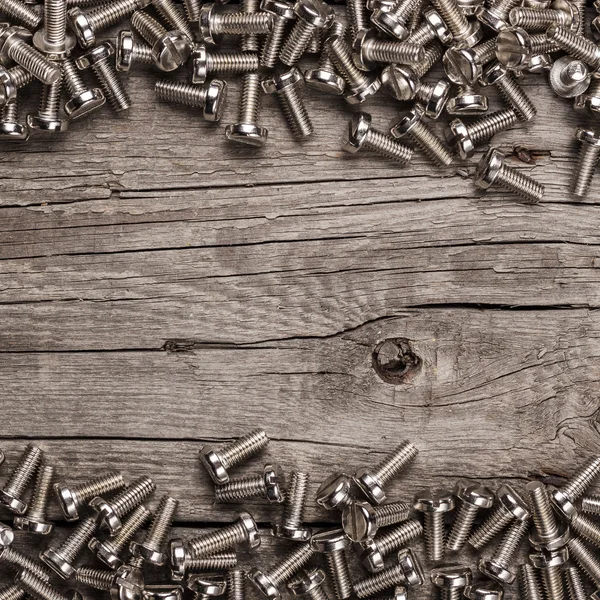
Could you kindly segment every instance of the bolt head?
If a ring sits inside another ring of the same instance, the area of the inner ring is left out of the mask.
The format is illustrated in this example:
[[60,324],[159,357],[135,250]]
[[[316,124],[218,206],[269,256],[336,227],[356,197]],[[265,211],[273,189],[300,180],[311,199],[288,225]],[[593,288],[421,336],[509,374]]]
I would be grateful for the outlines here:
[[285,476],[281,467],[277,464],[266,464],[263,470],[263,479],[265,484],[267,500],[272,503],[282,503],[285,499]]
[[484,575],[502,585],[511,584],[515,581],[516,574],[507,569],[502,565],[492,559],[488,560],[480,559],[478,563],[478,570]]
[[375,68],[375,63],[367,59],[366,54],[366,50],[368,43],[376,37],[376,32],[371,29],[361,29],[354,38],[352,45],[352,54],[355,65],[360,69],[364,71],[369,71]]
[[[490,148],[482,158],[477,165],[474,177],[474,182],[476,186],[486,190],[493,185],[497,176],[503,165],[504,159],[504,155],[494,148]],[[498,501],[501,501],[499,496],[497,493]]]
[[202,596],[207,596],[212,597],[221,596],[225,591],[227,586],[225,577],[215,574],[199,574],[197,575],[192,575],[188,580],[187,587],[192,591]]
[[363,86],[353,87],[349,87],[344,95],[345,100],[350,104],[360,104],[376,94],[379,90],[381,86],[381,82],[377,77],[373,77]]
[[480,582],[478,583],[467,586],[463,592],[464,596],[470,600],[503,600],[504,591],[503,588],[496,587],[490,582]]
[[352,481],[350,477],[344,473],[339,472],[335,472],[323,481],[317,490],[316,499],[317,504],[327,510],[341,509],[351,501],[351,495]]
[[9,70],[5,66],[0,65],[0,106],[3,106],[10,101],[17,97],[17,89],[13,81]]
[[584,109],[591,113],[594,116],[600,116],[600,97],[596,96],[592,96],[586,93],[585,93],[580,96],[576,97],[575,103],[575,107],[579,109]]
[[425,579],[421,565],[417,557],[411,549],[401,549],[398,554],[398,563],[401,567],[405,576],[407,585],[414,587],[423,585]]
[[367,502],[356,501],[345,507],[342,514],[342,524],[345,534],[354,542],[362,542],[374,537],[378,528],[376,521],[376,512],[373,506]]
[[400,101],[408,101],[413,99],[420,86],[420,79],[409,65],[388,65],[383,70],[381,76],[382,83],[388,93],[394,98]]
[[[359,112],[354,114],[348,124],[343,142],[343,149],[351,153],[356,153],[362,146],[365,140],[371,125],[371,116],[367,113]],[[345,504],[343,514],[345,514],[347,509],[351,507],[353,504]]]
[[292,527],[282,524],[273,524],[272,529],[272,535],[277,538],[289,540],[289,541],[304,542],[310,541],[312,534],[312,529],[308,527]]
[[174,581],[182,581],[186,575],[187,569],[187,553],[183,539],[179,538],[172,538],[169,543],[169,562],[171,573],[171,579]]
[[64,107],[65,112],[70,119],[73,120],[77,119],[103,106],[106,101],[104,94],[100,88],[94,88],[86,90],[80,94],[69,99],[66,103]]
[[54,484],[54,491],[64,516],[67,521],[74,521],[80,518],[78,512],[79,502],[68,487],[62,484]]
[[103,542],[97,538],[92,538],[88,544],[88,547],[93,554],[102,562],[106,565],[115,570],[119,568],[124,563],[111,546],[105,542]]
[[100,527],[108,529],[111,535],[115,535],[122,527],[122,523],[120,519],[116,514],[112,506],[100,497],[96,497],[91,500],[88,506],[93,513],[95,513],[97,521]]
[[482,40],[483,32],[480,21],[469,21],[469,28],[466,34],[460,38],[454,38],[452,43],[453,47],[462,48],[468,47],[472,47]]
[[114,582],[110,590],[111,600],[142,600],[144,592],[144,577],[141,569],[124,564],[116,572]]
[[207,44],[215,45],[217,40],[217,36],[214,37],[211,24],[212,20],[212,14],[215,4],[213,3],[202,4],[199,15],[199,27],[201,39]]
[[344,550],[350,545],[350,541],[342,529],[335,529],[320,532],[312,536],[310,543],[314,551],[325,554],[340,550]]
[[496,32],[500,32],[507,28],[509,24],[506,19],[497,14],[493,7],[487,9],[485,6],[481,6],[476,10],[475,15],[479,21]]
[[25,515],[28,505],[20,498],[18,498],[5,490],[0,490],[0,506],[3,506],[9,510],[13,513],[19,515]]
[[450,491],[443,489],[435,489],[433,490],[426,490],[417,494],[415,497],[414,505],[416,510],[423,512],[436,513],[444,513],[454,509],[454,497]]
[[[4,526],[0,528],[0,548],[5,548],[11,545],[14,540],[14,533],[12,529],[8,526]],[[3,128],[1,123],[0,126],[0,136],[5,135],[10,140],[11,134],[9,133],[3,134]],[[5,125],[11,125],[14,126],[10,128],[6,131],[15,131],[15,124],[5,123]],[[17,138],[22,140],[23,138]],[[24,129],[26,130],[28,134],[28,130]],[[22,133],[18,132],[20,134]]]
[[225,132],[226,136],[229,140],[257,147],[264,146],[268,138],[268,130],[255,124],[245,123],[238,123],[233,125],[227,125]]
[[335,13],[331,7],[321,0],[298,0],[294,7],[294,12],[298,18],[318,28],[329,28],[335,17]]
[[[218,79],[214,79],[206,86],[206,97],[203,112],[203,116],[206,121],[213,122],[217,122],[221,120],[225,104],[227,93],[227,82]],[[271,484],[271,488],[267,484],[268,494],[275,495]]]
[[475,115],[484,113],[488,111],[488,101],[487,97],[481,94],[468,94],[450,98],[446,105],[446,112],[451,115]]
[[288,20],[295,18],[294,5],[288,2],[281,0],[261,0],[260,9],[264,11],[272,14],[280,18]]
[[399,19],[397,15],[383,8],[379,8],[372,13],[370,19],[373,25],[379,30],[385,34],[401,41],[406,39],[409,35],[410,31],[407,25]]
[[133,50],[135,42],[134,39],[133,32],[129,30],[123,30],[118,33],[116,48],[116,58],[115,67],[117,71],[124,72],[129,72],[133,58]]
[[46,30],[43,28],[35,32],[33,39],[33,43],[34,47],[44,54],[48,59],[56,61],[69,57],[77,42],[75,35],[68,30],[65,35],[65,43],[59,46],[55,45],[49,43],[46,36]]
[[304,79],[307,86],[322,92],[337,95],[343,94],[345,87],[345,80],[335,72],[317,68],[304,71]]
[[484,4],[484,0],[458,0],[458,4],[464,15],[468,17],[475,15],[478,8]]
[[[552,486],[547,486],[549,495],[554,507],[566,521],[571,521],[573,517],[577,516],[578,512],[577,509],[569,497],[559,489]],[[576,132],[576,138],[582,141],[580,137],[580,129],[584,132],[586,131],[592,133],[595,140],[595,145],[600,145],[600,137],[593,130],[581,128],[578,128]]]
[[268,576],[255,567],[248,572],[247,577],[250,582],[258,591],[262,596],[268,600],[280,600],[281,595],[277,587]]
[[384,569],[385,565],[384,558],[377,546],[376,542],[373,540],[369,540],[355,544],[355,549],[357,553],[358,557],[365,569],[372,573],[376,573]]
[[298,575],[288,582],[287,586],[290,593],[294,596],[300,596],[308,594],[313,590],[321,586],[325,580],[325,572],[320,566],[307,571],[301,571]]
[[450,589],[463,588],[472,583],[472,573],[471,569],[462,565],[448,565],[435,568],[431,571],[430,577],[433,584],[438,587],[450,590]]
[[[527,504],[515,490],[510,485],[503,485],[498,488],[496,495],[498,503],[499,502],[512,513],[515,518],[520,521],[524,521],[531,517],[529,508]],[[503,161],[504,157],[500,152],[497,151],[493,156],[493,161],[500,159]],[[487,153],[491,156],[490,152]]]
[[410,132],[416,124],[420,122],[422,117],[422,110],[416,106],[411,109],[401,113],[400,116],[393,120],[390,126],[390,131],[391,135],[397,138],[402,138]]
[[[554,62],[550,70],[549,81],[551,89],[559,96],[565,98],[571,98],[580,95],[585,92],[589,85],[591,77],[588,67],[584,62],[568,56],[563,56]],[[567,84],[564,80],[566,74]]]
[[265,93],[270,94],[276,93],[285,88],[298,85],[303,83],[303,77],[301,72],[295,67],[290,68],[290,69],[279,74],[275,74],[261,81],[261,84]]
[[369,501],[376,505],[378,505],[385,501],[386,496],[383,488],[383,484],[370,472],[368,468],[361,468],[354,474],[354,481],[358,487]]
[[158,566],[163,566],[167,561],[167,557],[166,553],[158,551],[148,546],[141,542],[132,541],[130,544],[130,551],[132,555],[138,558],[142,558],[146,562]]
[[526,69],[528,73],[537,74],[542,73],[551,69],[553,62],[553,60],[550,54],[537,54],[530,58]]
[[51,568],[53,572],[60,576],[63,579],[69,579],[75,575],[77,571],[77,569],[63,557],[51,548],[48,548],[40,554],[40,558],[44,564]]
[[481,85],[486,86],[495,84],[502,79],[507,76],[508,70],[501,64],[497,61],[493,61],[485,70],[480,78]]
[[[480,508],[490,508],[493,504],[495,498],[493,491],[486,487],[479,484],[470,484],[460,480],[455,486],[454,490],[454,494],[461,500]],[[457,118],[454,122],[461,122]]]
[[476,59],[474,51],[470,48],[459,49],[455,48],[450,48],[445,53],[442,59],[444,69],[449,79],[454,83],[461,85],[473,85],[482,74],[482,66]]
[[[593,129],[589,128],[579,127],[576,132],[575,136],[580,142],[589,144],[593,146],[600,146],[600,134]],[[560,494],[559,490],[552,490],[550,494],[553,501],[555,495],[560,495],[564,500],[567,497],[563,494]]]
[[183,600],[184,592],[183,588],[180,586],[175,586],[164,584],[146,584],[144,590],[143,600]]
[[86,69],[100,62],[110,59],[116,52],[112,43],[107,41],[89,50],[78,58],[76,60],[76,66],[81,70]]
[[36,519],[30,518],[26,516],[16,516],[13,521],[14,527],[22,531],[39,535],[49,535],[53,530],[53,523]]
[[[448,143],[457,151],[461,159],[465,160],[473,156],[475,152],[475,147],[469,134],[467,125],[460,119],[455,119],[449,123],[449,132],[447,136]],[[466,488],[463,488],[463,493]]]
[[246,530],[247,536],[246,544],[249,549],[254,549],[259,547],[261,543],[261,540],[259,532],[258,527],[254,519],[249,513],[245,512],[240,512],[238,518],[239,520]]
[[226,484],[229,480],[229,476],[227,472],[228,465],[224,463],[218,451],[209,445],[204,445],[200,451],[200,459],[214,483],[219,484]]
[[532,45],[531,36],[523,29],[519,27],[509,27],[499,33],[496,39],[496,56],[498,61],[505,67],[509,69],[521,70],[527,67],[532,53]]
[[570,530],[567,524],[561,521],[557,522],[557,532],[550,538],[542,538],[535,529],[530,532],[529,537],[530,544],[537,550],[545,550],[552,551],[557,550],[565,546],[570,538]]
[[192,47],[189,39],[181,32],[175,30],[173,31],[168,31],[163,37],[156,41],[152,48],[152,57],[157,67],[163,71],[168,72],[173,71],[187,61],[192,51]]
[[424,106],[424,114],[431,119],[435,120],[439,118],[445,107],[448,99],[451,87],[450,82],[444,79],[440,79],[433,88],[431,96]]
[[78,7],[75,7],[68,11],[68,25],[75,35],[80,45],[84,48],[90,48],[95,45],[96,41],[95,33],[86,14]]
[[552,567],[559,567],[563,565],[568,561],[569,555],[568,549],[566,546],[555,551],[542,550],[529,553],[529,561],[535,568],[544,569]]
[[430,8],[423,12],[423,17],[431,27],[442,44],[447,45],[452,42],[453,37],[447,25],[437,10]]

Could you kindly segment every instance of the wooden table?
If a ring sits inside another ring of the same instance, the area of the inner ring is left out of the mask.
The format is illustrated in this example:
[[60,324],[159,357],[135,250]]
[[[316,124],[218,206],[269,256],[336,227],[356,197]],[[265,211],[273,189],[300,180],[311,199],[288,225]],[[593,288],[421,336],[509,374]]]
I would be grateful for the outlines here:
[[[2,391],[2,448],[8,453],[2,481],[28,439],[40,444],[63,479],[74,481],[113,467],[131,476],[153,475],[160,491],[181,499],[176,525],[186,532],[233,519],[234,507],[213,506],[211,484],[197,461],[198,450],[205,440],[223,442],[261,425],[271,437],[270,455],[286,468],[310,471],[313,487],[332,471],[376,463],[402,439],[411,439],[421,450],[416,463],[390,489],[390,498],[409,500],[420,487],[451,486],[460,476],[494,485],[503,480],[521,485],[530,476],[565,476],[598,449],[600,326],[600,216],[597,191],[580,201],[566,192],[576,153],[574,130],[588,119],[551,94],[542,78],[529,77],[522,83],[539,108],[537,120],[496,137],[494,143],[510,154],[509,161],[545,184],[546,196],[540,205],[528,205],[502,192],[479,194],[468,177],[475,163],[437,170],[417,152],[408,169],[367,154],[349,156],[339,143],[351,110],[342,100],[310,94],[308,104],[316,135],[305,143],[293,143],[274,99],[265,98],[261,119],[271,136],[263,151],[233,145],[224,138],[224,126],[204,123],[197,110],[158,103],[153,94],[154,73],[129,75],[133,109],[121,117],[105,109],[59,137],[2,148],[2,190],[0,218],[0,384]],[[380,355],[390,357],[398,343],[409,362],[387,365],[388,384],[372,367],[374,348],[389,338]],[[400,108],[382,95],[364,107],[382,130]],[[276,512],[259,502],[249,504],[254,515],[266,525]],[[223,124],[235,120],[239,90],[233,84]],[[310,505],[307,519],[320,524],[333,518]],[[264,552],[250,560],[263,565],[274,560],[270,540]],[[250,464],[255,468],[265,461],[263,455]]]

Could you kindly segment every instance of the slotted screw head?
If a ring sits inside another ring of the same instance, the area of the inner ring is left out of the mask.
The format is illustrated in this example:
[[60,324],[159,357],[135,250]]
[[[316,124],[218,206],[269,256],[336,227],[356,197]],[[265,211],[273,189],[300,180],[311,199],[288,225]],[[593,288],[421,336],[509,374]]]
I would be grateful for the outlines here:
[[351,541],[344,533],[343,529],[333,529],[335,530],[324,531],[313,535],[310,542],[313,549],[317,552],[326,554],[328,553],[346,549],[350,545]]
[[294,596],[300,596],[308,594],[315,589],[321,586],[325,580],[325,572],[320,566],[307,571],[303,571],[288,582],[287,586],[290,593]]
[[579,127],[576,132],[576,138],[581,142],[589,144],[596,147],[600,146],[600,135],[594,130],[590,128]]
[[510,69],[519,70],[527,67],[533,51],[531,37],[525,30],[519,27],[509,27],[499,33],[496,39],[496,58],[502,65]]
[[507,569],[503,565],[492,559],[486,559],[480,558],[478,562],[478,570],[485,576],[496,581],[510,585],[514,582],[516,575]]
[[[285,498],[285,476],[282,468],[277,464],[266,464],[263,470],[263,476],[265,484],[267,499],[273,503],[282,503]],[[302,74],[298,72],[301,80],[303,81]]]
[[332,8],[321,0],[298,0],[294,7],[294,12],[298,18],[318,28],[328,28],[335,18],[335,14]]
[[482,114],[488,111],[488,98],[484,95],[471,90],[467,93],[462,93],[449,99],[446,106],[446,112],[451,115],[463,114],[468,115]]
[[75,7],[68,11],[69,25],[75,34],[79,42],[83,48],[91,48],[96,42],[95,32],[87,15],[79,7]]
[[[494,148],[490,148],[486,154],[478,164],[476,169],[475,178],[475,183],[479,188],[487,189],[493,185],[502,168],[504,161],[504,155]],[[506,506],[499,496],[498,499],[502,504]]]
[[416,510],[426,513],[444,513],[453,510],[455,504],[452,492],[444,489],[436,489],[432,490],[426,490],[417,494],[415,497],[414,505]]
[[180,31],[174,30],[164,33],[166,34],[156,41],[152,48],[152,57],[158,67],[162,70],[168,72],[175,70],[185,62],[189,57],[192,51],[192,46],[189,39]]
[[110,591],[111,600],[143,600],[145,584],[143,573],[141,569],[130,564],[125,564],[117,569],[114,581]]
[[455,487],[454,494],[461,500],[479,508],[490,508],[494,502],[494,493],[488,488],[479,484],[465,485],[464,482],[458,482]]
[[503,600],[504,590],[500,587],[496,586],[491,582],[480,582],[468,585],[464,590],[463,595],[470,600]]
[[316,502],[322,507],[328,510],[341,509],[351,501],[352,479],[344,473],[336,472],[331,475],[324,480],[319,487],[316,496]]
[[235,124],[227,125],[225,134],[229,140],[242,141],[246,144],[259,147],[262,146],[266,143],[268,136],[268,130],[253,123],[237,123]]
[[143,600],[183,600],[184,595],[184,591],[181,586],[162,584],[145,584],[143,595]]
[[110,59],[115,53],[114,45],[110,42],[106,42],[89,50],[76,59],[76,64],[79,69],[82,70],[86,69],[100,62]]
[[76,119],[104,105],[106,101],[104,94],[100,88],[91,88],[93,89],[88,89],[66,101],[64,108],[65,112],[70,119]]
[[405,576],[407,584],[412,587],[422,586],[425,580],[425,579],[422,567],[418,559],[411,549],[401,549],[398,553],[398,563],[401,567]]
[[[14,540],[14,533],[12,529],[8,526],[0,523],[0,548],[2,548],[10,546]],[[19,125],[15,123],[10,125]],[[16,132],[18,130],[14,129],[12,130]],[[4,124],[9,124],[8,122]]]
[[[370,114],[362,112],[354,113],[348,124],[343,143],[344,150],[355,154],[361,148],[367,137],[371,124],[372,119]],[[357,505],[355,503],[346,503],[346,508]]]
[[400,101],[406,101],[411,100],[415,97],[420,85],[420,79],[411,67],[407,65],[388,65],[383,70],[381,76],[382,85],[386,88],[387,92],[394,98]]
[[[375,508],[368,502],[357,501],[352,503],[344,509],[342,516],[343,529],[354,542],[360,542],[372,538],[375,534],[378,528]],[[349,134],[350,136],[355,126],[355,120],[358,115],[354,115],[352,121],[349,125]],[[367,130],[362,137],[366,137]]]
[[270,94],[278,93],[280,91],[290,86],[295,86],[303,83],[303,77],[301,72],[296,68],[294,67],[280,74],[275,74],[263,80],[261,84],[265,93]]
[[568,548],[565,546],[557,550],[547,551],[549,550],[543,550],[529,553],[529,562],[536,568],[541,569],[546,569],[554,567],[561,567],[569,560],[569,553]]
[[309,69],[304,72],[305,83],[310,87],[312,87],[320,91],[336,95],[342,95],[345,89],[345,82],[343,78],[333,71],[318,68],[316,69]]
[[437,587],[448,590],[464,588],[472,583],[472,573],[471,569],[463,565],[446,565],[448,566],[437,567],[432,570],[430,575],[432,583]]
[[227,586],[226,578],[217,574],[194,574],[189,577],[186,584],[186,587],[200,596],[216,597],[224,594]]

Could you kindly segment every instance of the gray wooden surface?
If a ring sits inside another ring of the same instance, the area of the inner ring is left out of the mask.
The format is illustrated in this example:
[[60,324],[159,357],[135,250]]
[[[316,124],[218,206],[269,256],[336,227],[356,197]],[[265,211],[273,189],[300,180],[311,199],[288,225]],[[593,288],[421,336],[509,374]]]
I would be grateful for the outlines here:
[[[269,454],[286,468],[310,471],[313,489],[332,470],[376,463],[402,439],[410,439],[421,449],[417,461],[390,489],[390,499],[409,500],[420,487],[451,486],[458,478],[521,485],[530,477],[561,478],[598,450],[600,327],[600,223],[598,193],[577,201],[566,192],[575,154],[574,129],[587,120],[551,94],[542,78],[525,78],[524,87],[537,103],[538,119],[494,139],[512,162],[547,185],[543,203],[532,207],[500,192],[480,195],[467,177],[473,164],[437,170],[417,154],[406,170],[367,154],[351,157],[340,150],[340,139],[351,110],[342,100],[307,95],[316,136],[300,145],[291,141],[275,101],[266,97],[261,119],[271,136],[262,152],[232,145],[224,138],[223,126],[204,123],[196,110],[159,104],[152,93],[155,74],[140,72],[127,77],[134,109],[120,118],[106,110],[76,125],[61,137],[2,148],[0,218],[0,376],[2,428],[0,444],[9,458],[0,471],[3,480],[28,439],[40,444],[62,477],[75,481],[107,468],[122,469],[130,478],[147,472],[156,479],[160,493],[170,493],[182,501],[176,524],[184,534],[234,518],[234,507],[213,505],[211,484],[200,468],[196,454],[204,441],[225,441],[259,425],[272,437]],[[387,338],[403,338],[422,365],[388,384],[372,368],[373,348]],[[382,130],[400,107],[382,95],[364,107]],[[271,564],[276,547],[269,539],[248,564]],[[247,504],[264,526],[277,512],[257,501]],[[224,124],[235,119],[239,87],[233,84]],[[333,517],[310,505],[307,515],[312,523],[330,523]],[[251,462],[247,470],[259,467],[265,456]]]

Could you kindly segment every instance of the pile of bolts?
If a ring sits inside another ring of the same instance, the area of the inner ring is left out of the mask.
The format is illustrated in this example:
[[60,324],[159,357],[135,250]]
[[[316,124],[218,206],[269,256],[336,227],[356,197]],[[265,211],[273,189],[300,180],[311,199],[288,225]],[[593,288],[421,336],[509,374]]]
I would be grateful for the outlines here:
[[[116,112],[129,109],[131,102],[119,75],[135,66],[170,72],[188,65],[187,81],[160,79],[154,87],[160,100],[201,108],[205,120],[220,121],[227,92],[227,83],[215,76],[242,76],[242,93],[237,123],[227,125],[225,134],[231,141],[261,147],[267,140],[267,130],[259,125],[261,94],[276,94],[293,135],[299,139],[312,135],[313,127],[300,90],[304,84],[324,93],[342,96],[351,105],[362,104],[383,89],[395,100],[412,103],[391,124],[388,132],[375,128],[368,112],[354,112],[344,139],[344,149],[353,154],[364,148],[406,166],[416,146],[434,165],[443,166],[473,157],[476,149],[490,142],[495,134],[535,118],[536,108],[517,81],[526,74],[547,74],[550,87],[559,97],[574,98],[575,108],[596,118],[600,113],[600,48],[591,36],[600,37],[600,15],[587,24],[584,0],[430,0],[370,0],[346,0],[347,26],[331,6],[320,0],[244,0],[234,13],[214,3],[185,0],[183,8],[170,0],[113,0],[95,7],[99,0],[45,0],[42,11],[28,0],[0,0],[0,11],[12,22],[0,24],[0,71],[1,139],[27,140],[31,131],[63,132],[70,122],[100,108],[107,101]],[[483,190],[498,185],[533,203],[543,198],[544,186],[526,174],[506,164],[502,152],[491,146],[475,167],[474,183]],[[600,153],[600,134],[593,127],[582,126],[574,134],[581,148],[571,189],[578,197],[587,195]],[[44,84],[39,111],[20,122],[16,92],[36,79]],[[446,141],[436,134],[428,121],[438,119],[444,112],[454,117],[448,124]],[[487,90],[490,85],[498,89],[506,108],[488,113]],[[319,66],[301,71],[297,64],[306,54],[319,54]],[[124,26],[115,40],[98,40],[100,33],[115,25]],[[222,37],[236,36],[238,49],[223,50]],[[446,77],[425,77],[441,61]],[[98,82],[85,83],[82,71],[92,69]],[[470,122],[463,117],[479,116]]]
[[[378,465],[359,468],[352,476],[337,471],[322,482],[316,494],[317,505],[338,515],[342,526],[314,531],[303,520],[310,474],[293,470],[287,480],[277,464],[268,463],[260,473],[233,477],[229,472],[268,446],[269,439],[263,430],[256,430],[222,447],[203,446],[199,459],[214,482],[215,502],[230,503],[256,498],[283,507],[270,532],[287,545],[274,565],[243,570],[238,565],[238,547],[254,553],[262,543],[258,525],[248,512],[240,512],[236,521],[188,540],[168,538],[179,501],[165,494],[153,516],[143,503],[157,488],[151,478],[144,475],[127,485],[119,472],[110,472],[81,483],[54,483],[54,468],[45,462],[41,448],[29,444],[0,492],[0,504],[14,513],[14,529],[0,522],[0,565],[16,572],[15,582],[0,590],[0,600],[82,600],[83,594],[75,588],[66,593],[55,588],[52,577],[109,592],[113,600],[182,600],[187,593],[200,600],[227,595],[227,600],[245,600],[249,585],[266,600],[279,600],[284,592],[313,600],[382,598],[389,600],[406,600],[411,591],[423,585],[426,579],[421,561],[409,544],[424,537],[431,582],[439,589],[440,600],[503,600],[505,586],[518,580],[523,600],[562,600],[568,593],[570,600],[585,600],[590,583],[600,589],[600,523],[585,515],[600,515],[600,497],[583,495],[600,473],[600,457],[593,458],[559,488],[530,480],[523,496],[509,485],[501,485],[495,492],[478,483],[459,481],[452,491],[439,489],[419,491],[412,504],[386,501],[386,485],[416,459],[419,450],[406,440]],[[29,534],[48,535],[54,530],[46,515],[52,489],[67,521],[79,521],[64,542],[50,542],[37,560],[14,548],[15,529]],[[447,555],[455,558],[466,545],[480,553],[477,565],[480,577],[473,577],[472,568],[456,562],[440,564]],[[163,567],[170,574],[161,583],[145,583],[144,567]],[[518,551],[526,537],[530,545],[527,564],[518,565]],[[366,572],[353,578],[354,562],[360,563]],[[36,478],[31,501],[27,502],[26,488]],[[92,554],[104,567],[88,565]],[[490,551],[483,550],[499,537]],[[151,522],[145,534],[140,531]]]

